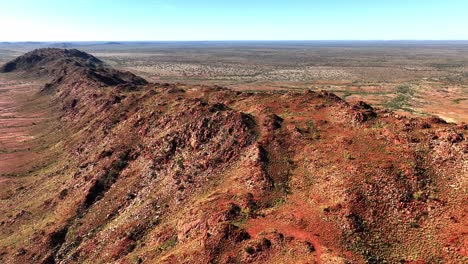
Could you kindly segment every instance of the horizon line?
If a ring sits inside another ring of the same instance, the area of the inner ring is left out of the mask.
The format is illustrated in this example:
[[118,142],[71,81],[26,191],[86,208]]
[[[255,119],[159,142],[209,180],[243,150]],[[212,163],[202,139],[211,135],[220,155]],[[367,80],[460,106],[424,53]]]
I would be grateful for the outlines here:
[[302,42],[311,41],[309,42],[316,41],[363,41],[361,42],[370,41],[390,42],[395,41],[416,41],[414,42],[423,41],[468,41],[468,39],[233,39],[231,40],[0,40],[0,43],[52,43],[87,42],[272,42],[293,41]]

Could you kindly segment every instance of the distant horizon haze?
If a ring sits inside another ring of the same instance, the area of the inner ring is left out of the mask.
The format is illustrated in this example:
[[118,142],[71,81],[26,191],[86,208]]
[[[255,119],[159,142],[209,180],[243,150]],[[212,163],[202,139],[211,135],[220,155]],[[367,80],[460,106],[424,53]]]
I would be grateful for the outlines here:
[[308,40],[294,39],[273,39],[269,40],[255,39],[244,39],[222,40],[212,39],[214,40],[4,40],[0,39],[0,43],[16,43],[41,44],[52,43],[56,44],[79,43],[93,43],[110,44],[133,43],[162,43],[177,42],[181,43],[186,42],[201,43],[206,42],[210,43],[247,42],[261,42],[265,43],[272,42],[270,43],[281,42],[292,42],[303,43],[308,42],[315,43],[324,42],[322,43],[331,42],[343,43],[347,42],[351,43],[356,42],[379,43],[395,42],[404,43],[416,43],[427,42],[438,43],[457,42],[468,43],[468,39],[393,39],[389,40],[371,39],[312,39]]

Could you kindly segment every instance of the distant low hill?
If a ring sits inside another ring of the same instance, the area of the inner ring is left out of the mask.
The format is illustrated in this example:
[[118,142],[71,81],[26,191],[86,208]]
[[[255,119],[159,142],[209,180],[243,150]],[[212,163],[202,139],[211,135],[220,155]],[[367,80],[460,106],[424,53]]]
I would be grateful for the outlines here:
[[107,67],[102,61],[87,53],[74,49],[45,48],[34,50],[7,63],[0,68],[0,72],[8,73],[9,72],[20,72],[31,75],[48,76],[54,78],[54,82],[70,81],[83,80],[92,80],[106,85],[129,84],[146,84],[145,80],[129,72],[123,72]]

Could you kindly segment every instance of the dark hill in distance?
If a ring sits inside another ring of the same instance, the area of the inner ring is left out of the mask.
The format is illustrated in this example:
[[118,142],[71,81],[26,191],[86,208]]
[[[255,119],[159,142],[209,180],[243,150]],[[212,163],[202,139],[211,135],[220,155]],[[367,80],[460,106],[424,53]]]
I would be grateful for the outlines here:
[[119,42],[112,41],[110,42],[105,42],[104,45],[120,45],[123,43]]
[[51,71],[56,71],[58,68],[73,64],[78,67],[85,67],[94,68],[101,67],[105,64],[100,60],[93,56],[84,52],[74,49],[43,48],[45,49],[38,49],[27,53],[6,64],[0,68],[0,72],[25,71],[33,72],[45,69]]
[[74,49],[45,48],[35,50],[27,53],[4,65],[0,68],[0,72],[6,73],[11,72],[21,72],[29,75],[48,76],[54,78],[55,82],[73,79],[72,81],[81,78],[98,82],[104,85],[131,84],[146,84],[145,80],[129,72],[123,72],[110,68],[97,58],[87,53]]
[[[11,74],[43,76],[53,80],[46,85],[50,93],[35,95],[60,106],[56,133],[40,134],[35,126],[31,133],[39,133],[37,145],[29,151],[51,156],[47,164],[35,167],[25,175],[0,175],[0,263],[344,263],[463,263],[467,258],[465,245],[467,186],[467,125],[448,124],[437,118],[409,118],[365,103],[349,104],[332,93],[316,91],[301,93],[254,93],[234,91],[218,86],[148,83],[135,75],[111,69],[94,56],[75,50],[43,49],[27,53],[2,68]],[[34,108],[34,101],[26,101],[30,110]],[[54,143],[46,144],[51,136]]]

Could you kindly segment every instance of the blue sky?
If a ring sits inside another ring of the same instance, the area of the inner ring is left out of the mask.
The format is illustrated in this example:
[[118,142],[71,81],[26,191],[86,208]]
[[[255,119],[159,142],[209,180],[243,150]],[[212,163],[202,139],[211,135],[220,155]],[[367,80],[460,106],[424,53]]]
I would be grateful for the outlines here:
[[377,40],[410,39],[439,40],[448,39],[468,40],[468,0],[270,0],[235,0],[229,1],[197,0],[0,0],[0,41],[62,41],[129,40]]

